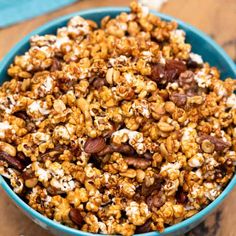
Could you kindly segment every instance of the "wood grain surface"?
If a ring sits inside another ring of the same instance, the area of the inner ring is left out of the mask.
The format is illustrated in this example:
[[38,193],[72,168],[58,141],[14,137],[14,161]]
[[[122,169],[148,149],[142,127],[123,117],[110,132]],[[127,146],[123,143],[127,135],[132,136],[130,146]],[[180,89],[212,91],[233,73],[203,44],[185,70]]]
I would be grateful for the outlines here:
[[[236,61],[236,0],[170,0],[161,8],[161,12],[171,15],[195,26],[211,36],[223,47],[232,58]],[[102,6],[124,6],[129,4],[130,0],[84,0],[52,13],[35,18],[27,21],[4,29],[0,29],[0,61],[4,56],[17,42],[34,29],[51,20],[63,15],[83,9]],[[211,215],[200,225],[186,235],[189,236],[236,236],[236,188],[228,197],[217,211]],[[19,211],[8,198],[4,192],[0,188],[0,236],[52,236],[35,224]]]

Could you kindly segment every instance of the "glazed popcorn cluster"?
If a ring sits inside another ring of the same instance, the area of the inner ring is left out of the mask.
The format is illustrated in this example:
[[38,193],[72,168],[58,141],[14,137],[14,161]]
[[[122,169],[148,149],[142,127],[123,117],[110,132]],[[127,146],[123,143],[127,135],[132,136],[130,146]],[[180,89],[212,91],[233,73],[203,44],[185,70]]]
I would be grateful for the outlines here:
[[53,220],[74,228],[94,233],[128,235],[152,231],[163,231],[165,227],[175,224],[197,213],[217,197],[222,191],[234,174],[236,157],[236,97],[234,93],[236,81],[229,78],[222,82],[218,70],[203,62],[200,56],[191,52],[191,46],[185,42],[185,32],[177,28],[176,22],[165,22],[133,1],[130,13],[122,13],[113,20],[108,16],[101,20],[101,26],[90,20],[86,20],[78,16],[71,19],[66,27],[58,29],[57,35],[33,36],[30,41],[30,48],[24,55],[16,56],[14,62],[7,71],[11,79],[0,87],[0,173],[8,179],[14,191],[34,209]]

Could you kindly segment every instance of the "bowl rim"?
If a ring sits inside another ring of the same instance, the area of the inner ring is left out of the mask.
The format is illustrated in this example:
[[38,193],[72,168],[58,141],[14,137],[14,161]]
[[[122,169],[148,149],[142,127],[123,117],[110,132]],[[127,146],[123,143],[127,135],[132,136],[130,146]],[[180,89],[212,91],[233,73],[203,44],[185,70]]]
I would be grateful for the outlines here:
[[[5,69],[7,65],[11,62],[16,53],[21,47],[27,43],[32,35],[39,34],[43,31],[49,28],[68,20],[72,17],[78,15],[84,16],[88,14],[94,14],[104,12],[108,14],[111,12],[128,12],[130,11],[128,7],[101,7],[99,8],[93,8],[74,12],[52,20],[45,24],[37,28],[28,34],[13,47],[3,58],[0,63],[0,72]],[[103,235],[86,232],[63,225],[44,216],[32,208],[21,199],[10,187],[0,174],[0,185],[7,194],[19,208],[21,208],[29,215],[34,218],[33,220],[44,228],[48,229],[51,227],[57,230],[74,235]],[[233,189],[236,184],[236,173],[221,194],[212,202],[198,213],[183,221],[171,226],[165,228],[164,232],[160,233],[156,231],[140,234],[134,234],[139,235],[155,236],[168,234],[176,232],[188,227],[192,224],[199,221],[215,209]],[[174,17],[151,10],[151,14],[152,13],[160,17],[165,20],[170,21],[175,21],[181,26],[188,30],[197,34],[213,47],[222,57],[228,64],[236,76],[236,66],[232,60],[218,44],[203,32],[192,26]]]

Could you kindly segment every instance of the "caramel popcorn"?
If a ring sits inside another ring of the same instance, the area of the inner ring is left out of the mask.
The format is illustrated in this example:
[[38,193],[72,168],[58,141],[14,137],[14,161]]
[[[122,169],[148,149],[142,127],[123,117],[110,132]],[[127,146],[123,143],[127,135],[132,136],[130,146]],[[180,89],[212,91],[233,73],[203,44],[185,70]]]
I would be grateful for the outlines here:
[[177,27],[176,22],[166,22],[148,12],[147,8],[133,2],[129,13],[122,13],[112,20],[108,15],[101,22],[101,28],[94,22],[77,16],[71,19],[66,26],[58,29],[56,35],[33,36],[30,40],[30,49],[22,55],[16,56],[8,71],[11,80],[4,83],[0,88],[0,173],[8,179],[13,190],[18,194],[33,208],[50,219],[77,229],[93,233],[130,235],[154,231],[163,231],[165,227],[175,224],[195,214],[218,197],[235,173],[236,155],[236,97],[234,93],[236,82],[232,79],[221,80],[219,71],[203,61],[200,55],[191,52],[191,45],[185,42],[185,32]]

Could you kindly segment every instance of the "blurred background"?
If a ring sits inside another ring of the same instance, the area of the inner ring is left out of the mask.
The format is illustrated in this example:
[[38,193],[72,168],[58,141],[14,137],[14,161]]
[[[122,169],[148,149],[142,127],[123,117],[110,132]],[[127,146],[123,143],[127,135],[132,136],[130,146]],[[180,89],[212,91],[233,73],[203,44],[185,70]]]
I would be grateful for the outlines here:
[[[36,28],[49,21],[58,17],[77,11],[84,9],[106,6],[128,6],[131,0],[35,0],[0,0],[0,61],[8,51],[20,40],[27,34]],[[150,7],[164,13],[180,19],[200,29],[212,37],[217,43],[221,45],[236,63],[236,0],[139,0]],[[52,236],[35,224],[20,212],[7,197],[4,192],[0,188],[0,236]],[[209,217],[200,225],[185,236],[236,236],[236,188],[216,212]]]

